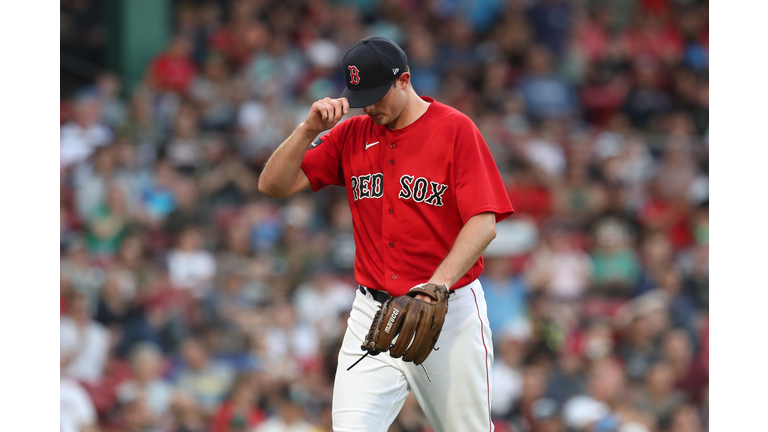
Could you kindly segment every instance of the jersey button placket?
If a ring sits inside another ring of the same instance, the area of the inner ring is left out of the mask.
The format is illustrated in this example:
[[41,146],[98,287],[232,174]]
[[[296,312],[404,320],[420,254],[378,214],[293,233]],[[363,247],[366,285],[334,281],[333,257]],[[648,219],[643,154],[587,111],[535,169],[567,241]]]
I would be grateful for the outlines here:
[[[395,270],[392,265],[396,260],[394,256],[394,250],[395,242],[386,240],[392,239],[393,235],[391,231],[394,227],[394,220],[389,223],[384,223],[382,233],[385,240],[385,244],[392,250],[392,254],[383,254],[390,259],[385,259],[388,265],[387,266],[389,271]],[[391,170],[394,170],[394,155],[383,146],[382,159],[387,160],[388,158],[389,165],[392,166]],[[390,214],[394,214],[394,204],[391,200],[396,199],[396,195],[393,197],[386,196],[388,202],[386,202],[384,207]],[[391,280],[396,280],[398,276],[394,273],[390,273]],[[389,148],[393,149],[397,147],[395,142],[389,143]],[[391,171],[391,177],[398,181],[394,171]],[[387,135],[388,140],[392,138]]]

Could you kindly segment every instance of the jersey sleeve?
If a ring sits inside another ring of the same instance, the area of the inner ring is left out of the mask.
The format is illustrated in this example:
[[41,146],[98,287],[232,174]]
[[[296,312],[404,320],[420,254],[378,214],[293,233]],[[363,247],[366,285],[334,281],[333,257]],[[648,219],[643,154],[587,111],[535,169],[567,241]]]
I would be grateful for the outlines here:
[[454,180],[456,191],[457,206],[463,223],[473,216],[481,213],[490,212],[494,213],[498,222],[510,216],[514,211],[503,183],[500,173],[487,145],[476,126],[467,117],[458,127],[454,149]]
[[327,133],[315,140],[305,154],[301,167],[309,180],[313,191],[315,192],[329,185],[345,186],[342,165],[342,154],[345,137],[350,121],[348,120],[338,124]]

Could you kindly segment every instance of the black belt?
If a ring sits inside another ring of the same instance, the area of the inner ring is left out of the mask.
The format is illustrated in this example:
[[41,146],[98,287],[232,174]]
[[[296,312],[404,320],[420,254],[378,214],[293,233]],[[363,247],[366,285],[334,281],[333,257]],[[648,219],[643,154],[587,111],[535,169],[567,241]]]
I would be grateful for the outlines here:
[[392,296],[383,291],[378,290],[369,288],[359,285],[359,290],[364,296],[366,293],[370,293],[374,300],[382,304]]
[[[390,295],[383,291],[378,290],[369,288],[359,285],[359,291],[364,295],[367,293],[371,294],[372,298],[376,301],[383,304],[387,300],[392,297]],[[455,294],[456,289],[449,292],[449,296]]]

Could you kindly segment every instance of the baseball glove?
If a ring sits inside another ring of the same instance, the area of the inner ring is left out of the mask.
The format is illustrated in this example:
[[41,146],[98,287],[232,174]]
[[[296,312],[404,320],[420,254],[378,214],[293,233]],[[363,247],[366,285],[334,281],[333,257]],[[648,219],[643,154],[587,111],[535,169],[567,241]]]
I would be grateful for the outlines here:
[[[380,307],[375,316],[361,349],[374,356],[382,352],[390,351],[390,356],[419,365],[423,363],[435,347],[443,326],[448,308],[449,292],[445,286],[433,284],[422,284],[411,289],[407,294],[389,299]],[[434,300],[433,304],[414,298],[419,294],[427,296]],[[393,342],[397,335],[397,341]]]

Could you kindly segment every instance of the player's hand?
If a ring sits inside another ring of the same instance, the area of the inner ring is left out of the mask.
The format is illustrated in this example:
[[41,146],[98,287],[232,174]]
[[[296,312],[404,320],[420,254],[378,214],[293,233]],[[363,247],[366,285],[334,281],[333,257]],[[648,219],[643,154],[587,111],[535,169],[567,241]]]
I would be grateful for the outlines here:
[[314,103],[313,104],[303,125],[307,131],[315,135],[330,129],[338,123],[344,115],[348,113],[349,109],[349,104],[346,98],[331,99],[327,97]]
[[[416,299],[421,300],[427,303],[431,304],[435,304],[436,302],[430,297],[426,295],[421,294],[417,294],[414,296],[412,296]],[[429,283],[421,284],[417,285],[410,289],[412,289],[421,287],[433,282],[427,282]]]
[[438,303],[431,298],[425,295],[419,294],[418,294],[413,297],[416,299],[418,299],[423,301],[427,303],[433,304]]

